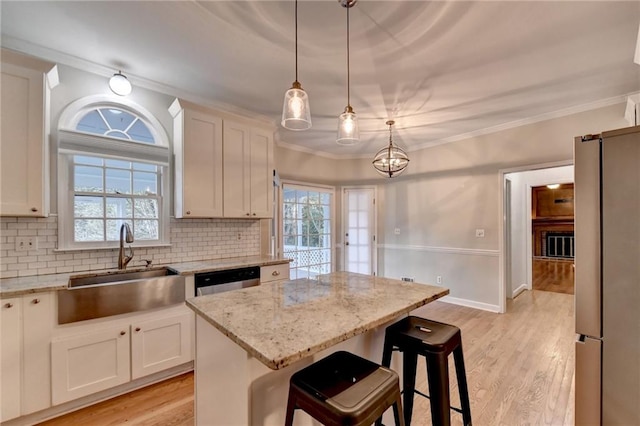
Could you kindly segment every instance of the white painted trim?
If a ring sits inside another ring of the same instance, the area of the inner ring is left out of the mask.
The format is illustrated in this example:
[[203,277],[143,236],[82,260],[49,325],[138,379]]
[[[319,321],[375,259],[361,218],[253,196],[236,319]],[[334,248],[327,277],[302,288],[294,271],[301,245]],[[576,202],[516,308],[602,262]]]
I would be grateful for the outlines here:
[[500,305],[494,305],[481,302],[478,302],[466,299],[456,298],[448,295],[443,297],[439,300],[443,302],[472,308],[491,312],[496,313],[500,313]]
[[389,244],[378,244],[378,248],[385,249],[405,250],[416,251],[423,251],[441,253],[449,254],[468,255],[498,257],[499,255],[499,250],[481,249],[460,248],[452,247],[441,247],[431,246],[411,245]]
[[516,297],[521,293],[526,290],[529,290],[529,288],[528,284],[524,283],[522,284],[512,292],[512,294],[511,298],[515,298]]

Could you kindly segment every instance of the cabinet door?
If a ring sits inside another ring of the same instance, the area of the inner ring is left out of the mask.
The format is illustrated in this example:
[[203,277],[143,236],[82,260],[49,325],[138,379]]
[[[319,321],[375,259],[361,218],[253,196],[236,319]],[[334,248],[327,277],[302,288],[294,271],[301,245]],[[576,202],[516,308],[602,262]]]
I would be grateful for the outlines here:
[[22,346],[22,330],[21,326],[22,306],[20,298],[13,298],[1,300],[0,317],[1,341],[0,350],[0,421],[5,421],[20,416],[21,412],[21,400],[22,390],[21,386],[22,356],[21,350]]
[[192,313],[188,312],[181,315],[144,321],[132,324],[131,353],[132,380],[188,362],[193,359],[191,351],[191,335]]
[[273,140],[271,135],[267,132],[256,129],[251,134],[250,156],[251,208],[251,213],[252,217],[265,218],[270,218],[273,214]]
[[50,348],[54,319],[52,310],[53,294],[49,293],[40,293],[22,297],[23,307],[23,387],[22,416],[47,408],[51,406],[51,361]]
[[52,403],[56,405],[125,383],[130,380],[130,344],[128,327],[120,326],[72,337],[55,340],[51,344],[52,358]]
[[0,83],[1,112],[0,141],[0,191],[2,195],[0,203],[0,215],[9,216],[45,216],[46,166],[46,156],[44,134],[44,75],[41,71],[32,70],[3,62]]
[[250,167],[249,163],[250,155],[250,129],[243,125],[225,120],[224,124],[223,139],[224,177],[224,217],[246,218],[251,217],[251,196]]
[[176,201],[176,217],[197,218],[222,217],[223,213],[223,172],[222,121],[219,117],[188,109],[184,109],[184,124],[181,152],[176,151],[177,160],[176,183]]

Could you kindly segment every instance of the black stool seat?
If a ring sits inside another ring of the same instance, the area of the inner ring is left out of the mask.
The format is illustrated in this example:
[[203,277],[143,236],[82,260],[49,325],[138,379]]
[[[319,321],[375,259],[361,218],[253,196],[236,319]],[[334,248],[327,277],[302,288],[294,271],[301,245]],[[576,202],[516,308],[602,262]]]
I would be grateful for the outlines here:
[[[404,419],[407,426],[411,424],[414,392],[430,399],[430,405],[433,425],[450,425],[450,408],[463,414],[463,425],[471,425],[471,414],[462,347],[461,333],[459,327],[414,316],[409,316],[386,328],[382,365],[389,367],[393,350],[403,352],[403,382],[404,404]],[[453,353],[461,404],[461,409],[450,407],[449,384],[448,356]],[[425,395],[415,389],[415,378],[418,354],[426,358],[429,395]]]
[[293,374],[290,380],[290,384],[285,426],[292,425],[295,409],[301,409],[320,422],[325,425],[371,425],[392,405],[397,425],[405,426],[401,414],[402,409],[398,375],[391,370],[375,363],[345,351],[338,351]]

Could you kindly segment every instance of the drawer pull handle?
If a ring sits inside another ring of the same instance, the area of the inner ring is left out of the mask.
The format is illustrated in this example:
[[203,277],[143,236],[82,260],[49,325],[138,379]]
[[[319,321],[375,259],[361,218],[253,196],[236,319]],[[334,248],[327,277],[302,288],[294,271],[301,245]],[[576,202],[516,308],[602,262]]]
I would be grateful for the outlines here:
[[36,212],[39,210],[35,207],[32,207],[31,210],[32,212]]
[[191,211],[186,211],[186,214],[189,215],[191,214]]
[[37,299],[33,299],[32,302],[34,304],[38,304],[40,303],[40,299],[36,298]]
[[5,306],[5,308],[11,308],[13,307],[13,303],[7,303],[3,306]]
[[125,331],[121,331],[120,334],[122,336],[123,336],[127,333]]
[[272,274],[272,276],[276,276],[280,275],[280,272],[278,271],[273,271]]
[[135,330],[137,332],[141,331],[141,328],[140,327],[136,327]]

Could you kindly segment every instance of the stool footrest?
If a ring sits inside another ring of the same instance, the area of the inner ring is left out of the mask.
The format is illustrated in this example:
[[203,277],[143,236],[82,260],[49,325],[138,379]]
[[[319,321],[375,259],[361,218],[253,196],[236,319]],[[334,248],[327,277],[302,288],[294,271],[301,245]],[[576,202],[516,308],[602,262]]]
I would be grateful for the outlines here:
[[[422,392],[416,389],[414,389],[414,393],[419,395],[427,399],[431,399],[429,395],[425,394]],[[450,406],[450,410],[451,409],[461,414],[463,414],[463,412],[461,408]],[[405,393],[403,389],[400,394],[404,394]]]

